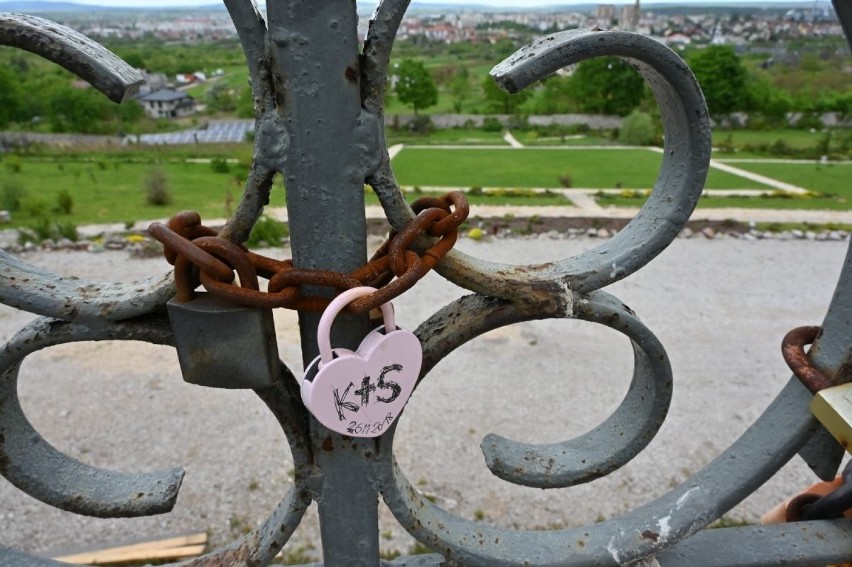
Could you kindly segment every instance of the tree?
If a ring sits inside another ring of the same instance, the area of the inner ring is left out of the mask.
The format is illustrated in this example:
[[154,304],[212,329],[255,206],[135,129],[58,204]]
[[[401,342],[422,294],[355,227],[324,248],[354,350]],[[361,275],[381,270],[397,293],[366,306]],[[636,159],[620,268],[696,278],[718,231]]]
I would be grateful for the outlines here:
[[471,92],[471,87],[470,83],[469,72],[466,67],[460,67],[453,76],[448,85],[448,89],[455,113],[461,113],[464,102],[470,98]]
[[[792,110],[793,102],[791,97],[783,91],[774,87],[765,79],[759,76],[753,76],[747,82],[749,110],[763,118],[767,126],[774,127],[788,127],[787,114]],[[749,125],[753,123],[752,116],[750,116]]]
[[0,67],[0,127],[5,128],[11,122],[17,121],[22,115],[24,95],[17,78],[10,70]]
[[600,57],[581,62],[571,78],[571,91],[581,111],[594,114],[627,115],[640,104],[644,96],[644,80],[629,64],[615,57]]
[[543,114],[551,114],[570,113],[576,110],[576,104],[573,98],[571,87],[570,78],[553,75],[543,81],[543,89],[541,94],[538,98],[536,113]]
[[531,89],[526,89],[515,94],[511,94],[501,89],[490,76],[486,76],[482,84],[482,87],[487,111],[490,112],[504,114],[517,114],[521,105],[528,100],[531,95]]
[[415,115],[421,110],[437,104],[437,88],[432,77],[422,61],[410,60],[406,59],[400,62],[396,70],[397,80],[395,91],[400,102],[411,107]]
[[710,115],[716,117],[726,115],[735,111],[747,109],[750,105],[750,101],[747,85],[747,74],[739,58],[732,47],[720,45],[711,45],[702,50],[696,52],[689,58],[689,64],[703,92]]

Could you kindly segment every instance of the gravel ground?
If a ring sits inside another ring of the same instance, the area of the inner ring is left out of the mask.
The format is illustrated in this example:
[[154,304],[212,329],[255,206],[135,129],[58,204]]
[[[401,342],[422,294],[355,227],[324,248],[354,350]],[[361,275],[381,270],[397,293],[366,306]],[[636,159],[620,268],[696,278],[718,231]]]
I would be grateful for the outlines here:
[[[512,486],[490,475],[477,445],[489,431],[522,441],[551,442],[577,435],[602,421],[620,401],[631,377],[632,355],[626,339],[609,329],[577,321],[542,321],[496,330],[468,344],[442,361],[413,397],[399,428],[395,452],[409,479],[459,516],[507,526],[538,528],[581,525],[621,514],[684,481],[737,438],[769,403],[791,375],[780,356],[780,339],[791,327],[822,322],[847,247],[845,242],[760,241],[679,239],[647,268],[607,289],[633,308],[668,349],[676,385],[670,415],[652,444],[627,466],[603,479],[572,489],[549,491]],[[127,540],[207,530],[214,545],[223,544],[264,519],[286,491],[293,465],[284,437],[263,404],[252,393],[206,389],[182,383],[173,350],[139,343],[83,343],[55,347],[31,356],[23,366],[20,387],[21,401],[35,426],[54,446],[79,459],[99,466],[137,472],[183,465],[188,472],[175,510],[166,516],[125,520],[92,520],[54,509],[0,481],[0,543],[34,552],[104,545]],[[57,252],[26,254],[26,260],[62,273],[92,278],[101,273],[116,273],[115,279],[132,280],[169,269],[162,259],[132,260],[126,252]],[[533,263],[575,253],[594,246],[591,239],[553,240],[542,238],[460,243],[466,252],[504,262]],[[731,512],[728,517],[752,522],[779,500],[813,482],[813,475],[797,457],[767,484]],[[398,323],[411,329],[463,291],[433,274],[396,302]],[[278,310],[276,317],[281,356],[298,375],[301,369],[295,314]],[[320,542],[313,506],[288,547],[315,555]],[[409,551],[412,541],[384,509],[381,524],[383,549]],[[6,341],[32,316],[0,305],[0,339]],[[511,403],[505,393],[520,377],[530,388],[522,404]]]

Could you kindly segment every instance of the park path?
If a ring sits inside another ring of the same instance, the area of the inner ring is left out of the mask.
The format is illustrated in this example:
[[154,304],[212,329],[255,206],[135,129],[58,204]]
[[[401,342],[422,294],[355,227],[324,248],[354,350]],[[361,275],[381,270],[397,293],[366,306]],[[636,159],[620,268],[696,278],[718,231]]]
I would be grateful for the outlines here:
[[782,191],[798,194],[806,194],[810,192],[807,189],[769,177],[751,172],[726,164],[714,159],[710,159],[710,167],[772,187]]
[[388,148],[389,159],[392,160],[404,149],[405,145],[403,144],[396,144]]
[[524,146],[515,138],[511,132],[507,130],[504,132],[503,139],[513,148],[523,148]]
[[[500,218],[510,215],[520,218],[541,217],[613,218],[628,219],[633,217],[639,212],[639,207],[602,207],[584,190],[563,190],[573,204],[566,206],[550,206],[472,205],[470,218]],[[843,224],[852,225],[852,211],[759,209],[735,208],[696,208],[690,220],[734,220],[746,222],[801,223],[822,224]],[[167,218],[137,221],[129,230],[125,223],[79,225],[78,230],[82,238],[91,238],[102,234],[127,232],[128,230],[145,231],[152,221],[167,222]],[[265,207],[264,215],[283,222],[288,220],[287,207]],[[0,247],[13,244],[17,241],[17,230],[9,229],[0,232]],[[365,209],[367,219],[385,219],[383,209],[377,205],[367,205]],[[223,226],[227,219],[203,219],[207,226]],[[465,189],[457,187],[433,187],[428,190],[448,191]]]
[[[810,191],[804,188],[772,178],[744,170],[727,164],[715,159],[711,159],[709,163],[710,167],[753,181],[769,186],[782,191],[797,194],[806,194]],[[646,148],[655,153],[664,154],[663,148],[653,147]]]

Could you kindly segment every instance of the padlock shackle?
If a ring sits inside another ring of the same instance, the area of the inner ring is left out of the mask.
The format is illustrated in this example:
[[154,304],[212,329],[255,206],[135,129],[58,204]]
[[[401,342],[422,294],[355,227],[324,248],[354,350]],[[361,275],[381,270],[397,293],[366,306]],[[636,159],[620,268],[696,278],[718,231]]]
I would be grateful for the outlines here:
[[[317,341],[320,354],[319,368],[333,360],[333,353],[330,340],[331,327],[335,318],[344,307],[356,299],[377,292],[376,288],[365,286],[361,286],[344,291],[332,300],[321,316],[317,329]],[[393,307],[389,301],[380,306],[382,313],[386,332],[392,332],[396,330]]]

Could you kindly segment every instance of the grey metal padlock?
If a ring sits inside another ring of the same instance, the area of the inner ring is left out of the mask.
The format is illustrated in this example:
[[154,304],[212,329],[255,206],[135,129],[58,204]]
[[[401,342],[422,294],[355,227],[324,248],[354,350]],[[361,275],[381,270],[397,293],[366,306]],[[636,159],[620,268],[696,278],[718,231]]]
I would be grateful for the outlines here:
[[256,389],[270,387],[279,376],[280,367],[272,310],[242,306],[207,293],[197,293],[193,299],[184,302],[174,298],[168,302],[167,306],[181,369],[185,381],[194,384],[219,388],[245,388]]

